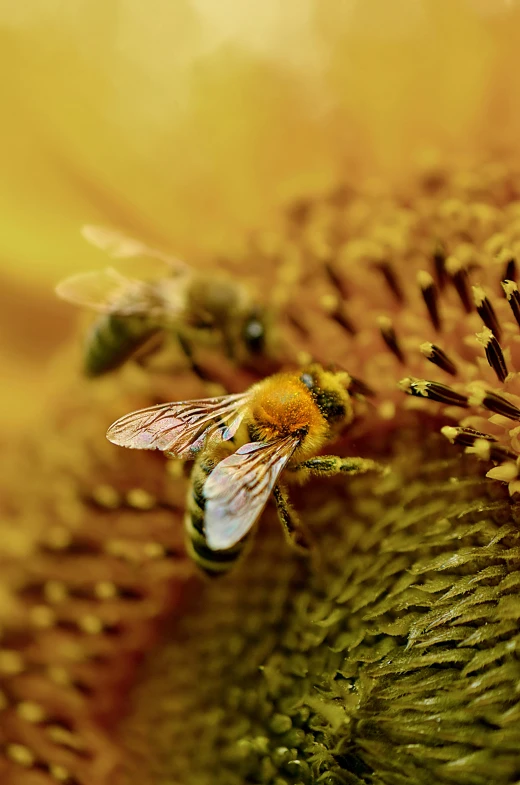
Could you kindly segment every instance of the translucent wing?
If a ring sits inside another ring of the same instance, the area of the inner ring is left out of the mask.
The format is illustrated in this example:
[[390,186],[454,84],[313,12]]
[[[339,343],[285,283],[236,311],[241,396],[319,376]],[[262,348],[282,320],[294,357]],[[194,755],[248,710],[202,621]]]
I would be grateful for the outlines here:
[[160,304],[155,288],[152,284],[136,279],[128,278],[111,267],[103,271],[82,273],[69,277],[57,285],[56,292],[59,297],[77,305],[88,307],[101,313],[124,315],[149,315],[151,310]]
[[145,255],[148,249],[143,243],[133,238],[128,237],[121,232],[117,230],[95,225],[84,225],[81,230],[82,236],[91,244],[116,258],[129,258],[140,255]]
[[221,461],[210,474],[205,483],[203,492],[206,500],[205,513],[205,534],[208,545],[212,550],[224,550],[230,548],[242,539],[256,522],[264,508],[282,470],[289,460],[299,442],[297,438],[291,436],[271,442],[249,443],[241,447],[233,454]]
[[106,252],[112,257],[120,259],[128,259],[143,256],[158,260],[165,264],[173,271],[184,271],[189,269],[185,263],[158,250],[149,247],[137,239],[129,237],[118,230],[95,225],[84,225],[81,231],[82,235],[89,243]]
[[107,432],[107,438],[114,444],[135,449],[157,449],[178,457],[192,458],[210,435],[224,441],[232,438],[238,429],[243,418],[248,397],[248,393],[211,398],[162,404],[133,412],[121,418],[111,425]]

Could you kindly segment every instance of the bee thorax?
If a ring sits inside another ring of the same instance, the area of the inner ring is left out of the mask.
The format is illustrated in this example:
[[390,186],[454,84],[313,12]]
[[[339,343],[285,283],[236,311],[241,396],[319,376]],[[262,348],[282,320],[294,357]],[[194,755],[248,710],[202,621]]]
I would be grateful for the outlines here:
[[250,430],[254,439],[261,441],[269,441],[291,435],[297,436],[303,440],[310,430],[325,437],[327,430],[327,423],[310,394],[297,379],[280,374],[270,378],[261,383],[253,395],[251,402],[251,419]]

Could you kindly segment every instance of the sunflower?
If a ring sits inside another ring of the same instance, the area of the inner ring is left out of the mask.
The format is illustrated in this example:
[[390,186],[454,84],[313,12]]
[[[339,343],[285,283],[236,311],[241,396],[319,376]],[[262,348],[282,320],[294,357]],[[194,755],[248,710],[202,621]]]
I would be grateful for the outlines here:
[[[2,396],[6,411],[0,627],[0,775],[5,783],[237,785],[336,783],[515,783],[520,775],[519,672],[518,388],[520,172],[515,149],[519,120],[515,96],[518,9],[511,3],[458,2],[268,3],[251,10],[203,2],[145,5],[132,1],[64,5],[43,0],[0,10],[3,59],[2,318],[9,325]],[[286,548],[268,507],[250,552],[228,577],[206,584],[185,555],[181,527],[187,482],[184,466],[156,455],[123,451],[104,441],[106,426],[121,413],[156,402],[241,390],[265,372],[257,367],[235,367],[215,351],[202,351],[206,380],[180,360],[174,372],[128,364],[115,374],[88,382],[80,376],[81,347],[68,309],[51,301],[52,284],[67,274],[108,266],[107,257],[81,241],[79,228],[88,222],[113,226],[159,250],[179,254],[210,276],[223,269],[248,283],[271,312],[278,346],[269,359],[273,368],[312,360],[344,366],[357,381],[356,419],[337,445],[337,453],[375,458],[389,467],[385,475],[309,482],[294,501],[314,537],[315,557],[309,566]]]

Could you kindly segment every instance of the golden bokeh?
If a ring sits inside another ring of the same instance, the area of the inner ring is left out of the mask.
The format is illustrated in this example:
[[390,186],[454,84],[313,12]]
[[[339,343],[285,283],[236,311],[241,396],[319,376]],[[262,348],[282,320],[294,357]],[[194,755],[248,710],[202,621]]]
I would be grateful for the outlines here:
[[520,29],[517,4],[496,2],[494,12],[468,0],[379,2],[287,2],[282,9],[273,1],[238,11],[233,3],[220,3],[218,15],[211,2],[158,2],[146,7],[135,0],[75,3],[72,10],[53,0],[40,0],[19,6],[5,3],[0,7],[2,67],[1,234],[3,266],[19,276],[48,283],[70,271],[96,262],[96,256],[77,236],[82,223],[109,222],[192,257],[231,246],[236,233],[262,224],[282,200],[334,183],[344,167],[405,177],[415,155],[426,146],[437,145],[467,154],[515,143],[519,123],[514,56]]
[[69,8],[54,0],[32,0],[22,5],[5,2],[0,5],[2,144],[0,150],[0,262],[2,273],[1,350],[12,368],[9,401],[17,422],[32,400],[25,392],[44,371],[48,357],[72,319],[71,310],[54,301],[52,286],[67,273],[105,265],[105,260],[79,238],[80,225],[94,222],[117,226],[202,265],[216,252],[230,252],[249,229],[267,225],[279,205],[300,194],[332,185],[347,171],[355,176],[368,172],[400,180],[406,178],[422,150],[432,147],[467,157],[514,146],[519,131],[518,73],[514,65],[520,31],[520,11],[516,2],[473,2],[469,0],[312,2],[264,3],[237,10],[235,3],[195,2],[158,2],[146,6],[136,0],[82,1]]

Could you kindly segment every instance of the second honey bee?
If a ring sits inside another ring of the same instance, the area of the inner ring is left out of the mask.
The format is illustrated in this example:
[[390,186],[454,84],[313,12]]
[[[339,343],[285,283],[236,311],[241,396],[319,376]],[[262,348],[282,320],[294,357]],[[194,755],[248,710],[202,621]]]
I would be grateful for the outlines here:
[[128,360],[156,348],[165,334],[174,333],[181,349],[195,371],[202,375],[196,363],[193,347],[201,343],[220,346],[230,359],[239,362],[261,355],[266,349],[268,322],[266,309],[254,301],[249,290],[242,284],[227,277],[198,273],[186,265],[117,232],[97,227],[84,227],[84,234],[89,240],[118,258],[146,257],[151,262],[150,267],[160,266],[161,274],[149,277],[130,277],[110,267],[103,271],[82,273],[65,279],[56,288],[57,295],[72,303],[90,308],[100,314],[87,335],[84,358],[85,373],[89,376],[98,376],[118,368]]
[[330,476],[342,473],[355,474],[381,468],[377,463],[369,459],[316,454],[353,420],[352,378],[344,371],[330,371],[314,363],[300,371],[275,374],[254,385],[245,393],[176,403],[167,403],[133,412],[119,419],[108,429],[107,438],[116,445],[137,449],[158,449],[172,456],[197,459],[192,472],[185,519],[188,550],[199,567],[208,574],[214,576],[227,572],[237,560],[251,531],[272,494],[277,508],[279,518],[289,543],[299,549],[307,550],[308,546],[298,515],[290,504],[284,480],[304,481],[311,475]]

